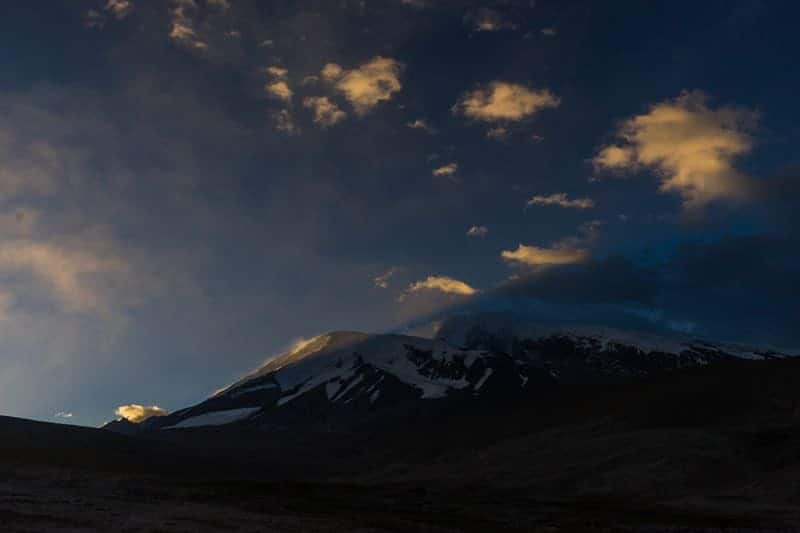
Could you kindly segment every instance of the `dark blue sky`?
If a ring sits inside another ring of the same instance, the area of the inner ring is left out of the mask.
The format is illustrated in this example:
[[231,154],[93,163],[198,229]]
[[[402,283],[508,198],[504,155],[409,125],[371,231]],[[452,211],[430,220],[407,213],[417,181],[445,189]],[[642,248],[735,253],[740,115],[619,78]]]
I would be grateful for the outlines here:
[[174,408],[199,400],[298,339],[334,329],[388,330],[446,308],[492,309],[509,307],[549,318],[612,321],[750,343],[800,348],[796,291],[800,276],[796,209],[800,194],[797,9],[789,2],[599,2],[391,0],[379,1],[91,0],[79,2],[5,2],[0,14],[0,413],[52,420],[60,412],[76,423],[97,424],[111,417],[116,405],[139,403]]

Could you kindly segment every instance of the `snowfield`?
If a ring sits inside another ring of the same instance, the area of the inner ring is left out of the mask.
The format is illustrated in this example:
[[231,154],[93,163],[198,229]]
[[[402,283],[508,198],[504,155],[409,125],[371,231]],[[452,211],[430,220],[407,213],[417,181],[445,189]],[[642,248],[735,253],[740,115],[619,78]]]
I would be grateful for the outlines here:
[[206,426],[215,426],[228,424],[246,419],[260,409],[260,407],[249,407],[247,408],[233,409],[221,411],[214,411],[191,417],[183,420],[177,424],[163,428],[161,429],[169,429],[188,428]]

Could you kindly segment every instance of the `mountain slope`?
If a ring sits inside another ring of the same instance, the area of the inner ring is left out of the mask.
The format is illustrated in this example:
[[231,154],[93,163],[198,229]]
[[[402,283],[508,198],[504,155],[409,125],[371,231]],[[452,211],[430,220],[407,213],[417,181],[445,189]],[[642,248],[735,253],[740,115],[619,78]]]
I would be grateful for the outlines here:
[[137,430],[180,429],[234,424],[292,426],[320,423],[345,426],[392,414],[459,409],[471,410],[500,401],[510,405],[546,394],[558,385],[619,383],[681,368],[703,366],[727,360],[784,358],[784,353],[680,337],[666,337],[642,333],[572,325],[546,325],[509,320],[502,315],[455,318],[444,325],[436,339],[390,334],[368,334],[350,331],[331,332],[305,342],[266,363],[262,367],[199,404],[141,424]]

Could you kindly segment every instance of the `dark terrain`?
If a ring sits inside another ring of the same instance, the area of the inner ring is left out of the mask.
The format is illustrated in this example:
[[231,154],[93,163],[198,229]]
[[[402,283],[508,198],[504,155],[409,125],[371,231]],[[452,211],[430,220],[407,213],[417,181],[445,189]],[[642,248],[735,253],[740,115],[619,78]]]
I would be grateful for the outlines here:
[[566,385],[527,400],[423,410],[337,429],[323,422],[302,427],[219,427],[158,431],[130,437],[107,431],[0,418],[0,452],[4,458],[0,476],[0,531],[193,531],[216,530],[263,531],[770,531],[792,531],[800,525],[800,359],[731,361],[655,375],[645,380],[613,385]]

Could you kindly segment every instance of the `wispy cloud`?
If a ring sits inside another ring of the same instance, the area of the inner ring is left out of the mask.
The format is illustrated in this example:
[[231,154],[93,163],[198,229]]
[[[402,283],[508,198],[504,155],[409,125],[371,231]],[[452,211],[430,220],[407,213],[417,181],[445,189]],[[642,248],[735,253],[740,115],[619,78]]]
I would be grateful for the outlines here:
[[296,135],[300,133],[300,129],[295,123],[294,119],[291,113],[288,109],[282,109],[272,113],[272,118],[273,124],[276,130],[287,135]]
[[428,276],[425,280],[417,281],[409,286],[407,293],[412,293],[424,291],[436,291],[447,294],[466,296],[470,296],[476,294],[477,290],[464,282],[447,276]]
[[95,28],[103,28],[109,16],[117,20],[124,20],[134,9],[134,3],[130,0],[108,0],[102,8],[92,9],[87,10],[83,20],[86,27]]
[[583,225],[579,228],[578,235],[560,240],[550,246],[540,246],[519,244],[516,250],[505,250],[501,252],[501,258],[505,261],[519,266],[536,267],[546,267],[573,264],[586,261],[591,255],[589,246],[596,237],[600,222],[594,221]]
[[433,175],[439,177],[448,177],[453,176],[457,172],[459,167],[457,162],[451,162],[447,164],[436,168],[432,172]]
[[549,206],[558,206],[566,208],[588,209],[594,207],[595,203],[591,198],[579,198],[569,199],[567,193],[557,193],[549,195],[536,195],[529,199],[526,205],[529,207],[538,205]]
[[485,136],[489,139],[500,141],[506,140],[510,135],[510,130],[506,127],[502,126],[499,126],[488,129]]
[[373,278],[373,282],[375,287],[383,289],[387,289],[389,286],[391,278],[399,271],[398,267],[392,267],[384,273]]
[[466,235],[470,237],[485,237],[488,233],[488,228],[485,226],[472,226],[467,230]]
[[405,123],[408,128],[421,130],[431,134],[437,131],[424,119],[419,118],[412,121]]
[[104,9],[112,15],[118,20],[123,19],[129,15],[134,10],[134,5],[132,1],[128,0],[108,0]]

